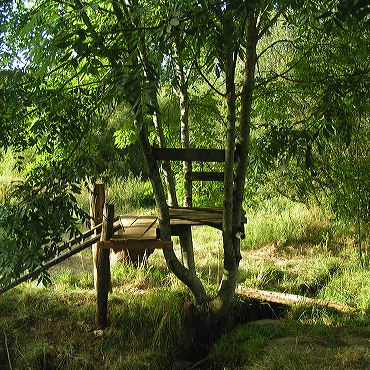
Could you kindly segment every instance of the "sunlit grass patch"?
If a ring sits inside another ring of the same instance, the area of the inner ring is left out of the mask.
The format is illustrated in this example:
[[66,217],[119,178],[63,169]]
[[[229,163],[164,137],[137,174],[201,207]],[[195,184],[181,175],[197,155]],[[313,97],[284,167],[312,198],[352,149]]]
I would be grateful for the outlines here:
[[318,297],[322,299],[332,299],[344,304],[350,305],[369,314],[370,312],[370,270],[367,268],[360,268],[358,260],[356,264],[350,263],[343,269],[342,273],[333,277],[327,285],[320,290]]
[[370,348],[368,344],[370,332],[365,328],[357,330],[350,326],[334,327],[319,323],[315,325],[288,320],[264,320],[239,326],[231,332],[223,336],[212,349],[211,356],[212,363],[215,367],[219,366],[230,369],[238,368],[245,369],[303,369],[311,370],[320,369],[367,369],[370,363]]
[[[282,197],[277,197],[265,201],[255,210],[253,209],[247,210],[247,214],[248,222],[245,227],[246,234],[246,238],[242,243],[242,248],[258,248],[273,242],[278,247],[284,246],[287,249],[293,249],[313,245],[321,244],[323,247],[327,248],[333,238],[333,233],[338,227],[334,228],[327,221],[332,216],[316,206],[307,206],[301,203],[295,203],[287,200]],[[299,251],[304,253],[304,250]]]
[[[145,181],[138,177],[131,175],[124,178],[114,178],[107,184],[105,184],[106,194],[106,202],[111,203],[115,205],[115,213],[118,214],[132,213],[132,212],[140,214],[147,212],[154,212],[153,208],[155,204],[154,198],[151,185],[149,181]],[[82,186],[82,193],[76,196],[77,199],[82,208],[87,212],[89,211],[89,199],[88,190]]]
[[75,289],[65,290],[56,285],[52,288],[42,289],[25,286],[0,296],[0,326],[7,334],[10,354],[14,368],[74,368],[78,369],[97,368],[149,368],[161,369],[163,364],[168,364],[189,344],[183,324],[183,303],[190,297],[186,294],[164,287],[146,291],[143,295],[129,290],[112,293],[109,298],[109,315],[110,327],[101,338],[94,335],[95,293],[91,290]]

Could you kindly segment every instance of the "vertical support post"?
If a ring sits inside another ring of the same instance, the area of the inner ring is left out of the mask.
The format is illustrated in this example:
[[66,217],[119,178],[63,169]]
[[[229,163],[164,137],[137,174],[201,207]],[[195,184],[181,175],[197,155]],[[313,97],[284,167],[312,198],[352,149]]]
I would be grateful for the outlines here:
[[[97,225],[101,223],[103,219],[103,211],[105,200],[105,188],[104,184],[97,184],[92,184],[92,189],[89,189],[89,200],[90,208],[91,224],[91,228],[93,228]],[[92,247],[93,266],[94,272],[94,287],[96,290],[97,284],[97,260],[98,256],[97,251],[97,246],[95,243]],[[97,235],[97,232],[94,233]]]
[[[97,295],[96,316],[95,320],[97,328],[104,328],[108,327],[107,312],[108,295],[110,288],[110,262],[109,257],[110,253],[110,249],[101,248],[98,243],[97,252],[97,282],[96,289]],[[101,236],[101,240],[102,242],[110,240],[113,233],[114,209],[114,204],[105,204],[103,214],[103,222]]]
[[[191,226],[183,226],[183,231],[180,236],[180,245],[185,267],[189,269],[192,273],[196,274],[195,265],[194,252]],[[192,169],[192,162],[183,161],[184,183],[185,193],[183,207],[192,207],[192,181],[190,176]],[[186,134],[187,138],[183,147],[188,148],[189,144],[188,129]]]

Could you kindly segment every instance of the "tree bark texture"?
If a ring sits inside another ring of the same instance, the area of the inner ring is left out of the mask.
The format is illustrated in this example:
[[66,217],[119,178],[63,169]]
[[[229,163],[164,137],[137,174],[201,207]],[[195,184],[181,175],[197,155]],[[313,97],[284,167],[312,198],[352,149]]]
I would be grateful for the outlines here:
[[[168,192],[168,204],[172,206],[178,206],[178,201],[177,201],[175,181],[173,171],[171,165],[169,161],[165,160],[162,165],[162,167]],[[153,91],[152,96],[152,102],[154,111],[153,114],[153,122],[156,132],[160,147],[165,149],[166,143],[161,122],[160,114],[160,110],[157,99],[156,91]]]
[[[103,218],[103,211],[105,200],[105,188],[104,184],[99,184],[93,183],[95,184],[91,184],[91,189],[89,189],[89,195],[90,215],[91,219],[90,220],[90,227],[91,229],[102,222]],[[92,247],[93,266],[94,282],[94,287],[96,290],[97,284],[97,269],[98,253],[98,249],[96,243]],[[98,234],[96,230],[95,235]]]
[[[97,328],[105,328],[108,326],[107,311],[108,295],[110,288],[110,262],[109,258],[110,250],[98,247],[97,256],[97,284],[96,288],[97,294],[96,317],[95,319]],[[114,204],[105,204],[104,209],[101,237],[100,241],[109,241],[113,233],[114,209]]]
[[[189,122],[189,108],[188,85],[181,57],[181,50],[178,42],[174,43],[175,64],[178,86],[177,93],[178,93],[180,108],[180,131],[181,147],[184,149],[190,149]],[[194,252],[191,226],[189,226],[184,228],[183,234],[180,237],[180,243],[185,267],[189,269],[194,274],[196,274]],[[190,176],[192,169],[192,163],[189,161],[183,161],[184,189],[184,198],[183,203],[184,207],[192,207],[192,182]]]
[[[139,143],[143,152],[154,194],[157,208],[159,212],[159,223],[161,234],[161,239],[165,241],[171,241],[171,236],[169,210],[166,200],[165,194],[156,160],[152,153],[152,149],[149,143],[145,125],[138,125],[142,128],[139,133]],[[181,264],[175,254],[173,249],[167,248],[162,250],[163,251],[166,262],[171,271],[191,290],[196,300],[197,304],[204,304],[207,298],[205,290],[199,278],[188,269]]]
[[[135,124],[138,131],[138,141],[144,156],[144,158],[153,190],[157,209],[159,213],[159,224],[161,232],[161,239],[165,241],[171,241],[171,236],[169,212],[162,181],[160,175],[158,166],[151,147],[149,143],[147,129],[144,120],[143,111],[147,108],[142,104],[145,99],[141,99],[143,92],[140,77],[133,81],[135,96],[131,95],[125,91],[126,98],[130,104],[135,117]],[[167,264],[170,269],[192,292],[198,304],[206,302],[206,294],[203,285],[198,277],[180,263],[172,249],[164,249],[163,251]],[[122,21],[125,16],[129,18],[135,27],[140,27],[140,22],[136,14],[131,14],[131,7],[127,4],[122,4],[122,8],[118,3],[112,1],[114,11],[118,21]],[[145,38],[141,37],[135,45],[130,46],[137,51],[131,53],[130,59],[132,60],[133,65],[145,64],[142,59],[142,47],[145,43]],[[114,62],[113,65],[117,66]]]
[[242,203],[243,203],[245,183],[246,173],[248,165],[250,152],[250,142],[251,120],[252,103],[253,95],[255,68],[257,59],[256,52],[257,40],[256,17],[255,13],[250,11],[247,16],[246,31],[247,42],[246,55],[246,59],[244,68],[243,85],[241,97],[240,135],[239,138],[239,160],[237,165],[234,198],[234,206],[235,210],[234,215],[234,225],[236,226],[241,224],[241,218],[243,215]]
[[[246,34],[246,57],[243,86],[241,98],[241,109],[239,143],[240,145],[234,185],[231,179],[233,178],[235,140],[236,140],[235,128],[236,114],[235,73],[235,64],[233,64],[234,57],[230,54],[228,55],[225,73],[226,75],[226,96],[228,116],[227,123],[228,121],[224,187],[225,185],[223,232],[224,254],[224,270],[218,293],[215,299],[211,302],[211,306],[216,316],[220,317],[226,313],[230,306],[236,286],[239,263],[241,258],[240,249],[240,241],[236,235],[241,232],[242,225],[243,203],[245,180],[249,154],[252,98],[254,83],[254,74],[256,62],[256,46],[257,42],[256,19],[255,12],[251,9],[247,9]],[[230,26],[227,21],[225,24],[225,34]]]
[[[180,131],[181,147],[184,149],[190,149],[189,120],[189,106],[188,85],[181,56],[181,49],[178,39],[173,44],[175,60],[175,68],[177,79],[177,85],[176,92],[179,98],[180,110]],[[183,161],[184,185],[184,196],[183,207],[192,207],[192,186],[190,176],[191,171],[192,173],[192,163],[189,161]]]

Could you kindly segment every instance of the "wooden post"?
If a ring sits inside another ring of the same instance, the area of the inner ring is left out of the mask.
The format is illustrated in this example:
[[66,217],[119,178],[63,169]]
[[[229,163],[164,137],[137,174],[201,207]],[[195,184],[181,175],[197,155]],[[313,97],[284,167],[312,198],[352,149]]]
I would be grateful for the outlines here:
[[[110,288],[110,263],[109,258],[110,250],[102,248],[98,246],[97,249],[97,283],[96,288],[97,294],[96,317],[95,321],[98,328],[104,328],[108,327],[107,312],[108,295]],[[109,241],[113,233],[114,208],[114,204],[104,204],[103,221],[101,239],[102,242]]]
[[[92,189],[89,189],[89,197],[90,209],[91,223],[90,225],[92,229],[97,225],[101,223],[103,219],[103,209],[105,201],[105,188],[104,184],[94,184],[92,185]],[[94,287],[96,290],[97,284],[97,260],[98,256],[97,251],[97,246],[95,243],[92,247],[93,264],[94,274]]]

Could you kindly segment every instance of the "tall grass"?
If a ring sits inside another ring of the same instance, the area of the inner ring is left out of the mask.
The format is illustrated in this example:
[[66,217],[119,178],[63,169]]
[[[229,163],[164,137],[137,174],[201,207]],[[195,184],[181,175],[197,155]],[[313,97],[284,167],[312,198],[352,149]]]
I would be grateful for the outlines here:
[[115,178],[107,185],[107,201],[116,205],[117,212],[122,213],[133,212],[131,211],[142,209],[150,209],[155,206],[155,202],[151,185],[149,181],[143,181],[141,178],[131,175],[125,178]]
[[317,226],[322,226],[323,221],[328,218],[319,207],[309,207],[300,203],[294,203],[282,197],[277,197],[265,201],[259,205],[259,209],[253,209],[247,210],[247,214],[248,222],[246,226],[246,238],[243,242],[243,248],[257,248],[272,242],[282,244],[290,240],[297,240],[311,237],[314,232],[317,236],[318,229]]
[[[90,369],[94,368],[123,369],[156,369],[171,368],[175,360],[184,358],[191,347],[191,336],[187,328],[184,307],[191,299],[189,291],[168,271],[161,251],[157,251],[149,257],[148,265],[137,268],[127,264],[112,265],[113,290],[109,298],[109,313],[110,327],[101,337],[94,334],[95,295],[89,253],[85,252],[52,271],[54,286],[47,288],[35,287],[32,282],[0,296],[0,327],[7,335],[10,355],[14,368]],[[360,310],[355,316],[341,321],[331,312],[303,307],[288,309],[284,322],[277,324],[269,323],[264,327],[253,324],[237,328],[218,342],[211,353],[211,365],[216,368],[291,369],[303,366],[299,356],[299,349],[305,361],[313,361],[306,369],[319,368],[304,343],[295,349],[293,339],[309,336],[308,345],[314,348],[318,340],[330,341],[336,334],[331,327],[352,323],[356,329],[367,322],[364,315],[370,312],[369,270],[361,268],[354,246],[353,230],[351,226],[331,219],[331,215],[316,206],[309,207],[277,197],[265,201],[247,213],[246,238],[242,243],[242,258],[238,282],[248,287],[302,294],[352,305]],[[193,231],[197,270],[209,293],[216,293],[223,269],[222,232],[209,227],[196,227]],[[107,187],[107,201],[116,204],[116,213],[153,212],[154,201],[150,184],[130,175],[127,179],[114,179]],[[333,363],[339,368],[341,362],[355,369],[358,358],[347,350],[346,358],[320,348],[320,360],[325,361],[325,355],[333,355]],[[7,365],[3,336],[0,329],[0,367]],[[77,198],[88,211],[88,195],[86,191]],[[177,239],[175,239],[175,251],[181,260]],[[366,362],[370,355],[366,350],[363,356]],[[280,349],[274,351],[272,343]]]
[[[106,202],[115,204],[115,212],[118,214],[130,213],[135,211],[142,212],[148,211],[153,212],[152,210],[155,205],[155,202],[150,182],[143,180],[139,177],[129,175],[128,177],[116,178],[112,179],[106,186]],[[88,213],[89,207],[89,197],[87,189],[82,189],[82,193],[76,196],[77,200],[83,209]]]

